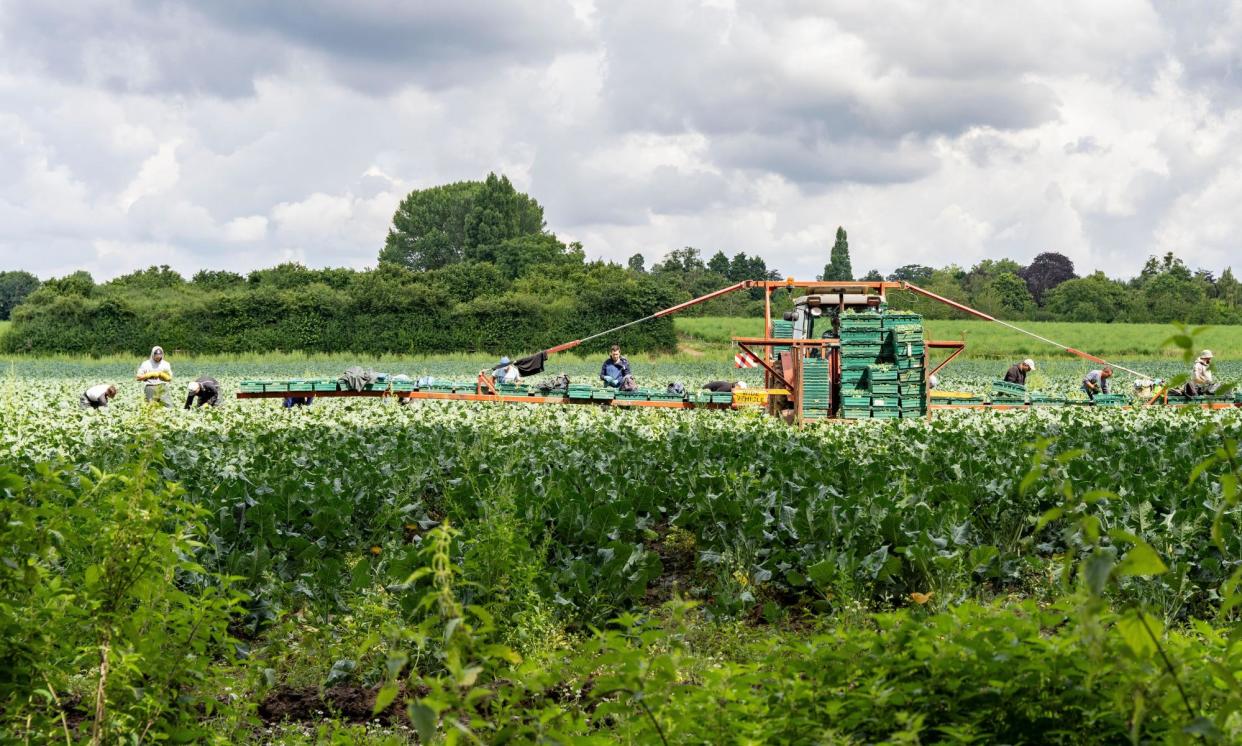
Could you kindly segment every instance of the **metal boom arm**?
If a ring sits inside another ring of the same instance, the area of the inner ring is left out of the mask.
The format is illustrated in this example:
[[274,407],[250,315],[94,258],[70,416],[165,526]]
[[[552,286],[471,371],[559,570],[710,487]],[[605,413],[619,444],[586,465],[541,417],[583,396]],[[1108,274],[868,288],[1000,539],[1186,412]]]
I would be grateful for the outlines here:
[[919,294],[949,306],[955,309],[975,316],[981,319],[997,323],[1008,328],[1064,350],[1083,359],[1117,368],[1143,378],[1145,374],[1138,372],[1083,351],[1067,346],[994,317],[983,312],[947,298],[907,282],[902,281],[901,288]]
[[546,350],[549,355],[569,350],[588,341],[617,332],[628,327],[675,313],[690,307],[742,289],[747,289],[754,286],[754,281],[746,280],[662,310],[650,315],[586,337],[557,345]]

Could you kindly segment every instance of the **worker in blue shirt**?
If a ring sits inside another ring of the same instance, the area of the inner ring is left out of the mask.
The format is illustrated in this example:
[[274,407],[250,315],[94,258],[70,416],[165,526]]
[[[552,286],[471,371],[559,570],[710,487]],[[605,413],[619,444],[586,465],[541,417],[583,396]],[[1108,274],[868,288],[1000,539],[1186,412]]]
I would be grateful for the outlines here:
[[607,387],[619,388],[625,378],[632,375],[631,368],[628,361],[621,353],[619,345],[611,345],[609,357],[602,363],[600,377]]

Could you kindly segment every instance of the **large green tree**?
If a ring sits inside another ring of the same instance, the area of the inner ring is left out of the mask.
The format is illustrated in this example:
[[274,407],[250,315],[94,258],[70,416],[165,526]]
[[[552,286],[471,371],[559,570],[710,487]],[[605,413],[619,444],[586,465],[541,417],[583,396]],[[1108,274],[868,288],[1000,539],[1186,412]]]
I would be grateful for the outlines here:
[[1086,277],[1071,279],[1059,284],[1045,295],[1045,308],[1055,319],[1067,321],[1096,322],[1124,321],[1130,319],[1133,312],[1132,293],[1123,282],[1115,281],[1098,271]]
[[854,277],[850,258],[847,235],[843,227],[838,227],[835,242],[831,250],[829,263],[825,267],[822,279],[826,281],[852,281]]
[[378,261],[420,270],[435,269],[464,260],[495,261],[498,249],[506,242],[518,238],[544,235],[545,226],[543,209],[535,199],[516,190],[507,178],[491,173],[483,182],[465,181],[412,192],[399,204]]
[[39,287],[40,281],[35,275],[24,271],[6,271],[0,273],[0,320],[8,320],[13,308],[19,304],[31,293]]

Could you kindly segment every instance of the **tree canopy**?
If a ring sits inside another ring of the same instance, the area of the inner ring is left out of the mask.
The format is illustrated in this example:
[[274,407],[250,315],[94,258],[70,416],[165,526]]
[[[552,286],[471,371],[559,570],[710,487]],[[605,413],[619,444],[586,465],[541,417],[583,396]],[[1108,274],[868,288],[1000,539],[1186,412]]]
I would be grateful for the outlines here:
[[847,234],[843,227],[838,227],[835,242],[831,250],[829,263],[826,265],[821,279],[828,281],[852,281],[854,277],[850,258]]
[[[413,191],[403,199],[394,215],[384,246],[379,255],[380,262],[394,264],[417,270],[433,270],[461,261],[494,261],[506,243],[520,238],[535,239],[546,237],[543,209],[535,199],[516,190],[506,176],[490,173],[484,181],[465,181]],[[532,246],[547,246],[536,241]]]

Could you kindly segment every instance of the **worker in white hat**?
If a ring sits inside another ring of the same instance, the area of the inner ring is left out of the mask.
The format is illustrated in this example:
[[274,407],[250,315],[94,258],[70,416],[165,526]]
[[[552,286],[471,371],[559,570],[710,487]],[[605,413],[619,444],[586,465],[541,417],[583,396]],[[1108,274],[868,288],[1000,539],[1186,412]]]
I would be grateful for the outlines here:
[[1033,360],[1028,358],[1010,367],[1006,373],[1003,380],[1006,382],[1025,386],[1027,374],[1031,371],[1035,370],[1035,364]]
[[1189,380],[1184,388],[1185,393],[1190,396],[1212,395],[1217,389],[1212,371],[1210,370],[1213,354],[1210,349],[1205,349],[1200,354],[1193,367]]

